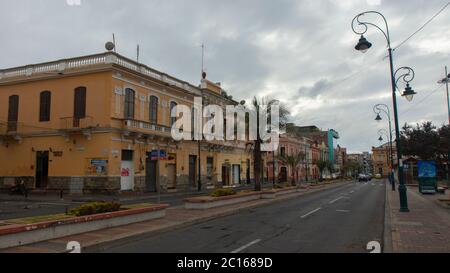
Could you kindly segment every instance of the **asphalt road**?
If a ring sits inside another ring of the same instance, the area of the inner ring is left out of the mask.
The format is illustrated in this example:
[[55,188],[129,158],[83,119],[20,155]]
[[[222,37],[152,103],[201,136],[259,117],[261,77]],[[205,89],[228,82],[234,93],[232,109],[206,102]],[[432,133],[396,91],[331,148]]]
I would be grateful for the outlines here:
[[145,239],[135,242],[131,242],[107,250],[104,252],[122,253],[292,253],[367,253],[366,247],[369,242],[374,241],[382,242],[384,221],[385,185],[383,181],[375,180],[369,183],[355,183],[336,188],[310,194],[284,202],[249,210],[238,214],[213,220],[166,233],[151,235]]
[[[64,213],[69,209],[80,205],[87,202],[98,201],[112,201],[117,199],[118,197],[112,196],[103,196],[79,197],[81,198],[71,200],[71,198],[66,196],[64,200],[60,200],[57,194],[46,196],[32,196],[27,201],[24,197],[18,196],[10,196],[6,194],[0,194],[0,220],[14,219],[21,218]],[[184,204],[184,199],[190,197],[203,195],[211,190],[200,192],[184,192],[168,194],[161,194],[159,198],[156,194],[150,194],[145,196],[129,197],[119,197],[120,202],[121,204],[126,205],[144,203],[158,203],[168,204],[172,206],[179,206]],[[249,189],[254,187],[251,185],[244,186],[241,186],[240,189]],[[265,183],[264,187],[270,187],[271,183]]]

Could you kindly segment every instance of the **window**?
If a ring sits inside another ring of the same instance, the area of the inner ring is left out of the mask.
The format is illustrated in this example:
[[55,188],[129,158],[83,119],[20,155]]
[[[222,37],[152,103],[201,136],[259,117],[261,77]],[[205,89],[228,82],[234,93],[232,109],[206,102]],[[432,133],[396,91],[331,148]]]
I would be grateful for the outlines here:
[[157,120],[158,118],[158,106],[159,102],[157,97],[155,96],[151,96],[150,99],[149,112],[150,118],[149,116],[150,122],[150,123],[155,124],[159,123],[158,122]]
[[74,119],[78,120],[80,119],[84,119],[86,116],[86,88],[84,87],[79,87],[75,89],[74,108]]
[[173,109],[177,106],[177,103],[172,101],[170,104],[170,114],[169,112],[170,118],[170,126],[173,126],[177,119],[177,118],[171,116],[171,113]]
[[125,100],[124,115],[125,119],[134,119],[135,103],[135,91],[131,89],[127,88],[125,91]]
[[213,168],[214,158],[212,157],[207,157],[207,175],[208,179],[212,179],[213,175]]
[[40,108],[39,121],[41,122],[45,122],[50,121],[51,103],[51,92],[49,91],[45,91],[40,93]]
[[19,96],[15,95],[9,97],[8,119],[8,132],[13,132],[17,131],[18,116],[19,104]]
[[285,157],[286,155],[286,148],[285,147],[281,147],[281,152],[280,150],[281,157]]

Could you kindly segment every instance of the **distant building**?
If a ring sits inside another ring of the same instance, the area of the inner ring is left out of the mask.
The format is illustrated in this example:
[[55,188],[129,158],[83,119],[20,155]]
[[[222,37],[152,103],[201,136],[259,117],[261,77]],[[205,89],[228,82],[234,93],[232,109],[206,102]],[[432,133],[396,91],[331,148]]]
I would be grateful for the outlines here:
[[322,143],[322,142],[326,144],[328,148],[328,156],[327,160],[335,164],[336,162],[335,154],[335,150],[337,146],[336,142],[340,137],[338,132],[332,129],[326,130],[328,131],[323,131],[316,126],[295,126],[292,124],[290,124],[291,128],[298,134],[306,137],[318,142],[318,143]]

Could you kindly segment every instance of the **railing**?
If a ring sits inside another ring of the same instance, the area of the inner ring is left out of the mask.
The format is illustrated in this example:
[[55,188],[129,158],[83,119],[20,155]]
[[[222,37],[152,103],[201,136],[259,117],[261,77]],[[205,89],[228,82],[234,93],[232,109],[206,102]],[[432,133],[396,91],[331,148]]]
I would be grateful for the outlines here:
[[37,134],[45,132],[53,132],[57,130],[51,128],[45,127],[41,127],[37,125],[27,124],[29,123],[6,121],[1,121],[0,124],[0,135],[7,136],[28,135]]
[[62,130],[78,130],[87,129],[93,127],[93,119],[94,118],[86,116],[88,117],[80,118],[71,117],[61,118],[60,121],[61,121],[60,128]]
[[147,131],[151,131],[164,134],[171,134],[171,128],[166,126],[158,125],[147,122],[134,120],[124,120],[124,126],[126,129],[137,130],[144,132]]
[[124,57],[113,52],[108,52],[100,54],[92,55],[60,60],[46,63],[31,65],[20,67],[0,70],[0,83],[2,80],[25,77],[28,77],[41,74],[64,73],[65,71],[86,68],[94,66],[113,64],[120,66],[147,76],[164,82],[168,84],[185,90],[190,92],[196,89],[196,87],[186,82],[182,81],[144,65]]

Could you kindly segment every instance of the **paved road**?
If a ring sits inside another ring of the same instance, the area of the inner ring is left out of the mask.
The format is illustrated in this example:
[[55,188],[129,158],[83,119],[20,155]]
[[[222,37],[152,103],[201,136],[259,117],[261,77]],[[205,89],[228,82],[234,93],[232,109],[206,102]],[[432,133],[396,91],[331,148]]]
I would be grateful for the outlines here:
[[[10,196],[7,194],[0,194],[0,220],[12,219],[45,215],[64,213],[69,209],[80,205],[86,202],[99,201],[112,201],[117,199],[119,197],[109,196],[101,196],[81,197],[77,199],[72,199],[67,196],[62,200],[55,194],[47,196],[31,196],[27,201],[24,197],[18,196]],[[120,197],[119,199],[122,204],[126,205],[144,203],[160,203],[169,204],[172,206],[179,206],[183,204],[183,200],[188,197],[193,197],[203,195],[211,190],[200,192],[186,192],[167,194],[163,194],[158,198],[157,194],[150,194],[145,196],[127,197]],[[242,186],[238,189],[246,189],[253,188],[252,184],[251,185]],[[265,183],[263,187],[271,187],[271,183]]]
[[106,250],[105,252],[160,253],[306,253],[312,252],[317,253],[360,253],[367,252],[366,247],[368,242],[373,241],[382,242],[384,219],[385,191],[385,183],[381,181],[374,181],[370,183],[355,183],[307,195],[288,201],[250,210],[231,216],[213,220],[208,222],[157,235],[153,235],[137,242],[131,242],[121,246]]

